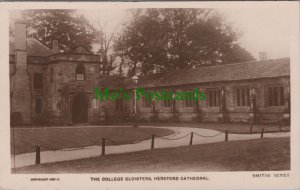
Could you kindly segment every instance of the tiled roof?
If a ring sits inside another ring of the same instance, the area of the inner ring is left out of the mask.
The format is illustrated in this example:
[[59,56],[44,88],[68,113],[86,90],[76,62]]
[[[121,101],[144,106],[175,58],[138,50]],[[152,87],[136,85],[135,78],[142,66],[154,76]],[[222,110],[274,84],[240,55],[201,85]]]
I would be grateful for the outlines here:
[[[26,39],[27,43],[27,55],[30,56],[48,56],[52,54],[53,54],[52,50],[47,47],[39,41],[37,39],[33,38],[28,38]],[[15,38],[11,36],[9,39],[9,53],[10,55],[14,55],[14,46]]]
[[141,80],[138,86],[141,87],[146,87],[167,86],[188,84],[201,83],[211,82],[226,81],[230,81],[252,79],[273,77],[286,76],[290,76],[290,62],[289,58],[285,58],[281,59],[262,61],[247,62],[214,66],[202,67],[197,69],[181,70],[176,70],[172,72],[165,74],[156,75],[151,78],[155,80],[149,80],[141,78]]
[[85,47],[81,46],[80,46],[76,47],[76,48],[65,52],[65,53],[69,53],[84,54],[94,54],[92,52],[88,51]]
[[98,82],[98,87],[103,88],[109,87],[107,88],[111,89],[118,89],[122,87],[125,88],[129,82],[128,83],[129,78],[125,77],[113,76],[104,76],[100,77],[100,78]]

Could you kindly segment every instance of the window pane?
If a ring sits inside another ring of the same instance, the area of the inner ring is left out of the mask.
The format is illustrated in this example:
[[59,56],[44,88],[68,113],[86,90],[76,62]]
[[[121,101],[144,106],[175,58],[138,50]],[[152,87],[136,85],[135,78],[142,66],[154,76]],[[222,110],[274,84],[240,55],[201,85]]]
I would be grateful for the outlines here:
[[236,89],[237,93],[237,97],[236,95],[237,102],[237,106],[240,106],[240,89],[238,88]]
[[209,99],[209,106],[212,107],[213,106],[212,103],[212,98],[213,94],[212,96],[212,91],[209,91],[209,97],[208,95]]
[[283,107],[284,103],[284,89],[281,85],[280,90],[280,105],[282,105]]
[[[206,89],[207,95],[207,106],[210,107],[215,107],[219,106],[220,102],[220,91],[217,89],[208,89],[207,91]],[[189,101],[190,107],[193,107],[194,105],[194,101],[193,99]]]
[[217,102],[216,91],[213,91],[213,106],[216,106],[217,103],[215,102]]
[[43,87],[43,75],[40,73],[34,73],[34,89],[42,89]]
[[269,98],[268,96],[269,100],[269,106],[270,106],[274,105],[272,103],[272,87],[269,87],[268,89],[269,93],[268,91]]
[[284,90],[283,86],[276,85],[272,85],[272,86],[267,87],[267,100],[268,106],[283,106],[284,104]]
[[123,98],[121,96],[119,103],[119,110],[122,111],[123,111]]
[[35,101],[35,108],[36,114],[40,114],[42,111],[42,102],[41,98],[36,98]]
[[80,64],[76,67],[76,80],[85,80],[85,70],[84,65]]
[[220,105],[220,91],[219,90],[215,90],[216,96],[216,104],[215,105],[216,107]]
[[242,96],[241,94],[242,100],[242,106],[245,106],[245,89],[244,88],[240,89],[242,90]]
[[250,90],[251,89],[247,88],[247,106],[250,106]]
[[77,74],[76,77],[76,79],[82,81],[80,80],[84,80],[84,75],[82,74]]
[[274,96],[273,97],[273,104],[274,106],[278,106],[278,89],[279,88],[275,87],[273,89]]

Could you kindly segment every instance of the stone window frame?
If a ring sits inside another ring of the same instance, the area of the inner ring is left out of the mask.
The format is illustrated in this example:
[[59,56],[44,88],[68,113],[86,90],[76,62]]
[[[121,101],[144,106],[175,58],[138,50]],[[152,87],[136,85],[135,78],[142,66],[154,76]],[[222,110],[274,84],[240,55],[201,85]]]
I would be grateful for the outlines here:
[[[283,107],[284,105],[284,85],[282,84],[267,84],[269,85],[265,85],[265,103],[266,107]],[[270,95],[271,92],[274,95]],[[275,100],[276,98],[276,102]]]
[[84,64],[78,64],[76,67],[75,71],[76,75],[75,74],[76,80],[77,81],[84,81],[85,79],[85,69]]
[[122,97],[118,98],[117,98],[115,102],[115,110],[120,112],[124,112],[124,98]]
[[234,98],[233,100],[235,107],[250,107],[250,87],[246,85],[244,86],[234,86],[233,89],[233,94],[234,92],[233,98]]
[[206,98],[207,96],[206,103],[206,107],[215,108],[220,107],[221,95],[221,91],[219,87],[208,87],[210,88],[206,88]]
[[42,97],[35,97],[34,101],[35,99],[35,113],[36,115],[40,115],[42,113],[43,107]]
[[[172,96],[170,100],[169,100],[166,98],[165,100],[161,100],[161,106],[164,108],[172,108]],[[174,91],[170,89],[166,89],[166,93],[169,93]]]
[[33,88],[36,90],[42,90],[43,88],[43,73],[35,72],[33,74]]
[[[195,92],[194,94],[193,89],[183,89],[182,92],[183,99],[184,103],[183,101],[183,106],[186,108],[193,108],[196,104],[196,100],[194,100]],[[188,93],[192,92],[193,94],[193,95],[192,99],[186,99],[185,94],[186,93],[190,92]]]
[[143,97],[143,107],[146,108],[151,108],[152,106],[153,101],[151,96],[147,98],[144,96]]

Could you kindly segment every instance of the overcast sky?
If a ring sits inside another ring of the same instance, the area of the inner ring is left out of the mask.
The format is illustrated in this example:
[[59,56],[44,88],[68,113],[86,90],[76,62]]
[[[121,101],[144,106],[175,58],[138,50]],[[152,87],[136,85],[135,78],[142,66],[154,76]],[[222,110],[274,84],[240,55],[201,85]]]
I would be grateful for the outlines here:
[[249,51],[258,59],[258,52],[262,51],[266,51],[268,55],[268,58],[272,58],[272,59],[284,57],[289,57],[289,38],[290,34],[289,17],[290,19],[288,10],[272,8],[268,9],[249,9],[227,10],[222,10],[228,15],[228,19],[234,24],[234,26],[239,28],[239,30],[243,32],[243,36],[239,40],[240,44]]

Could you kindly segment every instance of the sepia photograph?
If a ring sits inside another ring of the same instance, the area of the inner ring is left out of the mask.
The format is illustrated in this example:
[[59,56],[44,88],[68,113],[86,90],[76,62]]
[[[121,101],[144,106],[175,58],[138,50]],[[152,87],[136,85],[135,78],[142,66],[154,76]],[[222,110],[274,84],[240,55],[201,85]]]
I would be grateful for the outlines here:
[[194,6],[185,7],[164,5],[133,7],[118,3],[107,8],[98,5],[91,9],[64,6],[15,8],[7,10],[8,52],[6,65],[8,78],[3,82],[7,83],[9,93],[8,126],[1,126],[7,130],[10,169],[9,174],[12,178],[29,177],[27,182],[36,183],[64,180],[55,174],[88,174],[89,181],[94,183],[98,181],[111,183],[126,182],[184,182],[203,183],[215,178],[205,172],[221,173],[232,172],[252,172],[249,176],[255,180],[272,178],[289,179],[292,168],[292,145],[293,118],[298,116],[291,114],[292,93],[297,91],[299,83],[292,83],[291,74],[293,69],[291,56],[292,22],[291,10],[284,6],[242,7],[199,6]]
[[[11,126],[11,156],[13,173],[61,173],[122,172],[234,171],[269,170],[290,170],[290,66],[288,41],[280,47],[269,45],[256,49],[258,56],[246,49],[246,45],[237,41],[242,37],[240,29],[230,24],[226,17],[230,14],[220,10],[208,9],[175,8],[157,9],[116,10],[115,17],[103,17],[108,10],[85,11],[81,10],[50,9],[11,11],[10,41],[9,47]],[[276,30],[271,36],[283,41],[288,39],[288,33],[284,36],[277,36]],[[271,16],[269,21],[281,27],[285,20],[273,20]],[[269,14],[281,16],[271,10]],[[259,34],[251,33],[254,37]]]

